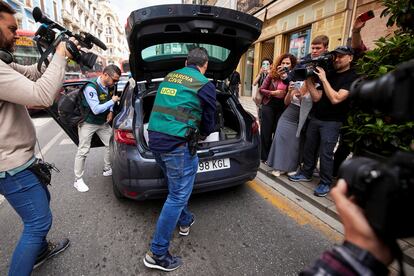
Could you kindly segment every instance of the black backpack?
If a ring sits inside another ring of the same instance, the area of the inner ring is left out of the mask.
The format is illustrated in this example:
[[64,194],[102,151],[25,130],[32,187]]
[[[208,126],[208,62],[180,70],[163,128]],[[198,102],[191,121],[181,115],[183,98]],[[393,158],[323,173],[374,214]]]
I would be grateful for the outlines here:
[[84,90],[87,85],[92,83],[96,87],[96,83],[88,81],[77,89],[68,92],[63,94],[57,102],[59,118],[62,123],[71,127],[77,127],[77,125],[83,122],[86,118],[90,111],[90,108],[85,107],[82,105],[83,93]]

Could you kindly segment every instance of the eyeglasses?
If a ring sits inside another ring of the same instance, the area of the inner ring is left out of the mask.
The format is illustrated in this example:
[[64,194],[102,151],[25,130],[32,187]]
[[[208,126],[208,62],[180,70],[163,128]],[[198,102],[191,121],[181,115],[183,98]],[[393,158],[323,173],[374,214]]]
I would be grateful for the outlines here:
[[111,79],[114,84],[115,84],[119,82],[119,77],[117,78],[111,77],[113,76],[108,75]]

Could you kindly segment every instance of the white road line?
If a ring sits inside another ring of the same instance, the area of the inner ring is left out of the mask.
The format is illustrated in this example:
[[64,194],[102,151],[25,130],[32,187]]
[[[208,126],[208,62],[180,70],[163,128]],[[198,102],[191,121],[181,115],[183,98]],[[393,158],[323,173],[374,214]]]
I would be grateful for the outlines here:
[[[51,139],[41,150],[41,154],[42,153],[44,157],[46,154],[50,149],[64,133],[64,132],[62,129],[58,134]],[[36,156],[37,158],[41,158],[41,156],[39,152]]]
[[67,139],[63,139],[59,144],[60,145],[65,145],[74,144],[72,140],[69,138],[65,138]]
[[[48,144],[41,149],[43,156],[47,155],[46,154],[50,149],[61,137],[64,133],[62,129],[58,134],[51,139]],[[4,199],[4,198],[1,194],[0,196],[0,206],[3,203]],[[37,158],[41,158],[41,156],[39,152],[36,156]]]
[[52,118],[32,118],[32,119],[34,126],[38,128],[43,126],[47,124],[52,121]]

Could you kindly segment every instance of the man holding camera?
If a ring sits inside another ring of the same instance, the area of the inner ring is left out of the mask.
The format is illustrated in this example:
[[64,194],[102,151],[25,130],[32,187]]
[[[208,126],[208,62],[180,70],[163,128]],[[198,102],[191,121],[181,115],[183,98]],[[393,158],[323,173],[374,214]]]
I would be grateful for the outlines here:
[[112,109],[115,103],[119,100],[119,96],[114,95],[115,85],[119,80],[121,73],[120,68],[112,64],[104,68],[102,75],[92,81],[93,83],[87,85],[83,92],[82,104],[85,109],[86,116],[83,121],[78,127],[79,141],[78,150],[75,159],[74,169],[75,177],[74,187],[80,192],[86,192],[90,189],[85,183],[82,177],[84,173],[85,160],[90,149],[92,137],[96,133],[104,144],[105,148],[104,161],[103,176],[111,176],[112,172],[110,160],[109,143],[112,131],[112,127],[108,124],[113,120],[113,114]]
[[159,86],[149,121],[149,146],[155,157],[157,163],[163,171],[168,187],[168,195],[158,219],[150,250],[143,259],[145,266],[165,271],[173,271],[182,265],[181,257],[171,255],[168,250],[173,232],[178,223],[180,235],[187,236],[194,221],[194,216],[188,209],[187,205],[192,191],[198,167],[198,159],[196,148],[198,137],[206,137],[215,129],[216,93],[214,84],[205,77],[208,65],[208,52],[203,48],[193,48],[188,54],[185,67],[168,74]]
[[[65,72],[66,58],[71,58],[72,56],[66,47],[66,42],[59,43],[47,69],[42,68],[43,74],[36,69],[37,64],[30,66],[22,66],[14,63],[12,53],[15,48],[15,42],[18,37],[16,33],[18,26],[14,16],[15,12],[6,2],[0,0],[0,131],[0,192],[7,200],[23,221],[24,230],[14,251],[9,270],[9,275],[23,276],[30,275],[33,268],[66,249],[69,245],[69,239],[64,239],[57,243],[48,242],[46,238],[52,223],[52,215],[49,205],[50,195],[46,184],[41,183],[39,178],[29,169],[35,163],[34,150],[36,139],[35,129],[25,105],[48,107],[52,105],[62,86]],[[71,39],[71,43],[78,44],[77,40]]]
[[331,250],[325,251],[317,261],[310,267],[298,274],[303,276],[312,275],[368,275],[385,276],[389,274],[388,265],[390,265],[394,258],[391,249],[374,231],[364,214],[364,212],[347,194],[348,184],[341,178],[332,190],[331,194],[333,199],[341,221],[344,227],[344,241],[342,245],[337,245]]
[[333,65],[335,72],[330,73],[327,77],[325,70],[320,67],[316,67],[315,72],[322,86],[316,87],[314,77],[308,77],[305,81],[305,86],[309,91],[314,102],[313,112],[306,133],[306,138],[303,155],[304,163],[302,169],[294,175],[288,177],[290,181],[310,181],[316,164],[315,156],[319,147],[320,165],[320,183],[314,191],[314,195],[322,197],[326,196],[329,192],[332,184],[334,159],[333,159],[334,149],[339,137],[339,132],[343,122],[346,118],[347,113],[349,108],[347,99],[349,94],[350,86],[357,76],[351,68],[351,64],[353,57],[353,51],[350,47],[344,46],[340,46],[333,51],[335,58]]
[[282,67],[277,73],[281,74],[283,82],[287,85],[289,85],[291,81],[295,81],[295,70],[302,68],[306,68],[306,66],[307,62],[322,55],[328,51],[329,39],[326,35],[319,35],[314,38],[311,43],[311,52],[301,59],[299,63],[292,70],[286,74],[286,72],[283,72]]

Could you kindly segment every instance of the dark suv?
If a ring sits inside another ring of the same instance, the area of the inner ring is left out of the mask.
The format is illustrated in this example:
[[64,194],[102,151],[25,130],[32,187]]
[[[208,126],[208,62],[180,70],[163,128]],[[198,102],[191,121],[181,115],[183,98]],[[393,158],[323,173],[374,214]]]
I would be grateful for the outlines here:
[[[244,110],[236,97],[231,92],[224,81],[236,67],[242,55],[260,35],[262,22],[253,16],[236,11],[219,7],[195,5],[182,5],[178,4],[148,7],[132,12],[128,19],[126,30],[130,53],[131,78],[123,90],[120,104],[113,109],[116,114],[113,124],[113,138],[111,142],[111,152],[113,168],[113,191],[117,198],[143,199],[164,196],[169,192],[162,172],[148,147],[147,126],[157,90],[159,84],[169,72],[184,67],[186,57],[189,50],[196,46],[206,48],[209,54],[209,64],[206,76],[215,84],[217,96],[216,131],[199,144],[198,154],[200,162],[193,193],[220,189],[241,184],[255,178],[259,165],[259,145],[258,125],[254,116]],[[70,129],[59,123],[77,144],[77,129]],[[95,136],[92,146],[99,146],[100,142]],[[59,121],[58,113],[53,112],[53,116]],[[73,90],[73,87],[65,87],[65,91]]]

